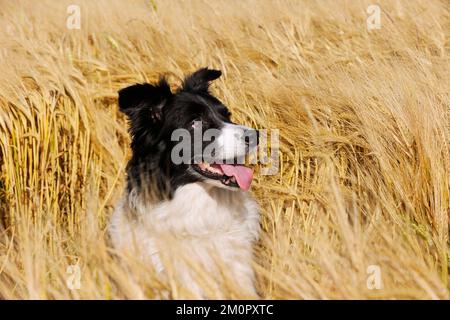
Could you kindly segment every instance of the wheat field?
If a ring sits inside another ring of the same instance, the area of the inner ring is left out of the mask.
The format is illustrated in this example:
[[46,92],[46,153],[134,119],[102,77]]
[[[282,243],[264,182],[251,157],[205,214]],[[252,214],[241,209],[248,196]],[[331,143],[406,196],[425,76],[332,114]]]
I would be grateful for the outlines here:
[[[0,299],[146,299],[195,297],[175,279],[161,277],[132,256],[119,256],[111,249],[106,228],[110,215],[124,187],[126,162],[130,155],[126,118],[117,111],[117,90],[134,83],[154,81],[165,74],[175,89],[186,74],[205,66],[222,70],[224,75],[212,85],[212,92],[228,105],[235,121],[260,129],[279,129],[279,173],[261,176],[258,164],[251,191],[261,207],[262,236],[255,250],[258,294],[261,299],[448,299],[450,294],[449,274],[450,64],[450,3],[444,0],[378,1],[381,12],[379,29],[368,30],[367,23],[369,1],[309,1],[305,0],[189,1],[0,1],[0,195]],[[80,29],[70,29],[67,25],[69,4],[80,5]],[[220,297],[234,299],[246,298],[231,280]],[[80,287],[68,286],[75,265],[79,270]]]

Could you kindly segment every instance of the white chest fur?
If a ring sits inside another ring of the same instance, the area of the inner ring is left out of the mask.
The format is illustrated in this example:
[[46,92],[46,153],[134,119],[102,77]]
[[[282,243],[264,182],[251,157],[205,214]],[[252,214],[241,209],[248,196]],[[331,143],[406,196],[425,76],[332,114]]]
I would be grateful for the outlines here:
[[230,275],[241,288],[250,294],[255,294],[253,282],[253,271],[251,265],[253,258],[252,245],[258,239],[259,231],[259,216],[256,202],[252,199],[249,193],[238,190],[234,191],[215,187],[202,183],[194,183],[178,188],[172,200],[162,202],[156,205],[145,203],[132,192],[126,195],[115,211],[111,220],[110,231],[113,244],[117,249],[133,251],[137,251],[144,257],[150,258],[158,271],[163,271],[165,267],[160,256],[167,255],[175,266],[177,276],[183,281],[188,289],[195,293],[201,295],[201,290],[187,264],[181,262],[176,257],[187,256],[203,267],[205,273],[219,272],[218,263],[230,271]]

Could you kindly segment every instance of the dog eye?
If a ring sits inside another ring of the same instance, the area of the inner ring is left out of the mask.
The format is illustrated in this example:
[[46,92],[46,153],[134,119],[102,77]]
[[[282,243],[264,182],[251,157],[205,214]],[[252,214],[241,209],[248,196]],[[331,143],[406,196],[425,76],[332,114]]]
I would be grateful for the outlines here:
[[226,109],[222,109],[220,110],[219,111],[219,112],[222,116],[226,118],[230,118],[231,116],[231,112]]

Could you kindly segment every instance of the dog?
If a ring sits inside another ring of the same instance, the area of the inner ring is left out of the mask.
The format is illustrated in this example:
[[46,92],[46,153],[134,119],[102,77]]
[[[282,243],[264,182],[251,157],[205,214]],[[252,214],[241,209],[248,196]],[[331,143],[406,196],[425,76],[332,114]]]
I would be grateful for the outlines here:
[[[110,222],[109,231],[114,248],[131,252],[151,262],[154,268],[162,275],[167,271],[164,262],[167,258],[172,261],[170,270],[192,294],[204,298],[206,294],[197,280],[204,274],[219,280],[223,266],[229,274],[229,278],[247,296],[256,296],[254,273],[252,266],[254,242],[258,240],[260,227],[257,203],[248,192],[253,176],[252,170],[239,162],[258,146],[258,130],[232,123],[229,109],[208,91],[210,83],[221,76],[221,71],[202,68],[185,78],[180,88],[173,92],[164,77],[156,84],[136,84],[120,90],[118,100],[119,108],[128,118],[130,127],[132,156],[127,165],[127,182],[124,194],[114,211]],[[216,133],[213,139],[198,139],[184,142],[184,146],[192,147],[190,152],[178,152],[186,161],[174,161],[174,150],[180,142],[173,138],[177,130],[194,139],[197,130]],[[179,258],[181,252],[200,268],[194,268]],[[217,280],[213,287],[219,292],[223,289],[224,284]],[[208,154],[204,153],[208,149],[213,150]]]

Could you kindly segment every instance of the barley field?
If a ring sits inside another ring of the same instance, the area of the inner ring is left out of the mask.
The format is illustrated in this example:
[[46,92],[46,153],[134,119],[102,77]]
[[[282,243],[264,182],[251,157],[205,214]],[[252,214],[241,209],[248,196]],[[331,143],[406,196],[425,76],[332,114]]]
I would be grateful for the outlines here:
[[[261,299],[450,299],[449,271],[450,67],[450,2],[443,0],[404,0],[378,1],[380,16],[378,28],[367,28],[371,1],[245,0],[210,1],[204,0],[180,1],[0,1],[0,299],[121,299],[196,298],[175,279],[157,277],[156,273],[134,257],[117,255],[110,246],[106,226],[124,186],[126,163],[130,153],[126,119],[117,108],[117,91],[136,82],[153,82],[165,74],[175,89],[186,74],[205,66],[222,70],[224,75],[212,85],[212,91],[230,108],[236,121],[259,129],[279,129],[279,172],[274,175],[260,175],[261,165],[256,165],[252,191],[261,208],[262,235],[255,251],[258,294]],[[232,280],[218,298],[246,299]],[[80,11],[79,29],[72,26],[70,4],[78,4]],[[77,277],[79,286],[69,285]]]

